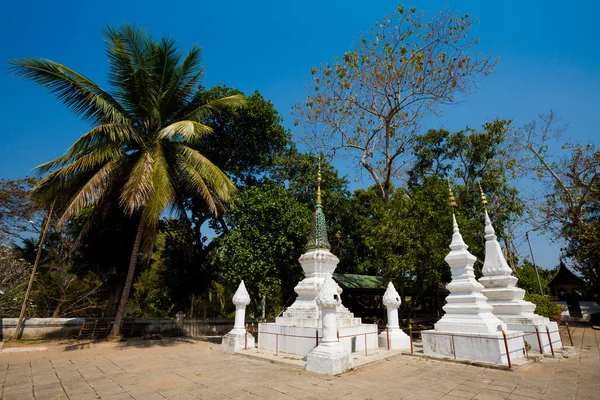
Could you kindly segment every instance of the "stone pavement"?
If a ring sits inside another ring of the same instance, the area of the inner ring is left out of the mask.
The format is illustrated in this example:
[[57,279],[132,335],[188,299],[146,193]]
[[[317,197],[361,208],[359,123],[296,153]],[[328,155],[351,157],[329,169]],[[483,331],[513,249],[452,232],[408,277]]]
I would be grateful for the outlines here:
[[173,341],[137,342],[122,344],[104,343],[66,347],[50,346],[48,351],[0,354],[0,391],[2,399],[69,399],[73,400],[102,399],[136,399],[140,400],[173,399],[450,399],[600,399],[600,331],[589,328],[572,328],[575,348],[566,359],[552,359],[546,358],[513,371],[507,371],[407,356],[401,356],[335,377],[318,375],[284,365],[237,355],[222,354],[218,344],[196,341]]

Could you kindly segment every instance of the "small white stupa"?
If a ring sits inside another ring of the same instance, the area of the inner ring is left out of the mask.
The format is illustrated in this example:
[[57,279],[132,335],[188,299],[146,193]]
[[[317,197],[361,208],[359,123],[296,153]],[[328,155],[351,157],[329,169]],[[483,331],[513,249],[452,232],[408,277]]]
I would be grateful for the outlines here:
[[255,342],[254,336],[246,331],[245,322],[245,315],[246,307],[250,302],[250,297],[243,280],[242,280],[233,297],[233,302],[236,306],[236,310],[234,328],[223,337],[222,342],[222,351],[227,352],[238,352],[247,349],[254,348]]
[[330,273],[326,273],[323,283],[316,299],[316,303],[320,307],[323,333],[319,345],[310,351],[307,356],[306,370],[331,375],[336,375],[353,368],[353,360],[348,351],[342,346],[337,337],[337,324],[336,309],[341,303],[340,297],[338,291],[338,286],[334,281]]
[[[282,352],[305,356],[317,345],[317,340],[322,336],[321,327],[321,316],[319,307],[316,302],[317,296],[323,284],[326,274],[333,274],[339,262],[338,258],[330,252],[330,245],[327,238],[326,220],[322,210],[320,185],[321,181],[321,173],[319,168],[318,178],[317,197],[311,228],[305,253],[298,259],[306,276],[294,289],[298,296],[293,304],[272,323],[259,323],[258,336],[258,348],[276,353]],[[341,337],[340,342],[348,352],[364,351],[365,344],[364,335],[357,338],[351,335],[366,334],[366,345],[368,349],[376,349],[378,344],[375,325],[365,325],[361,323],[361,319],[354,316],[341,302],[342,289],[336,283],[336,289],[341,301],[336,308],[337,326]]]
[[[450,292],[446,299],[447,303],[443,308],[446,314],[435,324],[435,329],[422,332],[424,354],[508,365],[508,359],[503,336],[503,331],[506,335],[511,361],[524,357],[524,343],[521,332],[507,331],[507,325],[492,314],[493,307],[487,303],[487,299],[480,291],[484,288],[475,278],[473,267],[476,257],[470,253],[460,233],[456,219],[453,212],[453,236],[450,246],[451,252],[445,257],[445,261],[451,266],[452,280],[446,287]],[[456,206],[453,195],[450,188],[450,204],[452,208]]]
[[400,329],[399,323],[398,310],[401,304],[400,296],[394,286],[392,282],[389,282],[387,289],[383,297],[383,303],[387,309],[388,327],[379,336],[379,347],[392,350],[393,349],[410,349],[410,337]]
[[[485,259],[482,271],[483,277],[478,280],[485,288],[480,292],[487,297],[489,303],[493,308],[494,315],[507,324],[508,330],[515,330],[524,331],[526,341],[530,344],[533,351],[548,354],[563,348],[557,323],[534,313],[536,305],[524,300],[525,291],[515,286],[519,278],[512,276],[512,271],[507,263],[497,238],[486,208],[487,200],[480,185],[481,199],[484,206],[485,224]],[[550,349],[550,340],[554,346]],[[548,335],[550,331],[550,339]]]

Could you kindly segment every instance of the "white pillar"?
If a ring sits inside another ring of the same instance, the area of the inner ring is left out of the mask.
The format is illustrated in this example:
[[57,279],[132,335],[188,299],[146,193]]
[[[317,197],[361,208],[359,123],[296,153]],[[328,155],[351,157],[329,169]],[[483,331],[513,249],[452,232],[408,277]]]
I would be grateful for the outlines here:
[[351,356],[341,345],[337,339],[337,324],[336,309],[341,302],[337,287],[330,273],[327,273],[319,294],[317,295],[316,302],[320,308],[322,317],[322,330],[323,334],[322,339],[318,346],[309,352],[307,356],[307,362],[306,369],[315,372],[332,375],[338,374],[353,368],[353,362]]
[[398,310],[401,304],[401,299],[392,282],[389,282],[388,286],[383,298],[383,303],[387,309],[388,323],[387,329],[382,332],[378,337],[378,344],[380,348],[388,349],[388,345],[390,350],[397,349],[410,349],[410,338],[400,328],[399,323]]
[[236,311],[234,325],[233,329],[222,338],[222,351],[227,352],[238,352],[247,349],[254,348],[255,341],[253,336],[246,332],[245,323],[245,315],[246,307],[250,302],[250,298],[246,288],[243,281],[243,279],[233,297],[233,302],[236,306]]

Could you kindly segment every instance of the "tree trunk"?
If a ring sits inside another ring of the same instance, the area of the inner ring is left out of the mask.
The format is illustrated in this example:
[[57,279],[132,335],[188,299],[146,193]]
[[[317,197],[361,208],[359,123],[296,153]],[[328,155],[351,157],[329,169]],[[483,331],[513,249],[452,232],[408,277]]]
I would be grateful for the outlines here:
[[143,216],[141,215],[135,239],[131,257],[127,277],[123,289],[119,305],[111,332],[109,337],[118,337],[121,333],[121,327],[124,311],[130,292],[133,281],[136,266],[144,228],[144,223]]
[[59,301],[56,306],[52,316],[52,318],[59,318],[60,314],[60,310],[62,301]]

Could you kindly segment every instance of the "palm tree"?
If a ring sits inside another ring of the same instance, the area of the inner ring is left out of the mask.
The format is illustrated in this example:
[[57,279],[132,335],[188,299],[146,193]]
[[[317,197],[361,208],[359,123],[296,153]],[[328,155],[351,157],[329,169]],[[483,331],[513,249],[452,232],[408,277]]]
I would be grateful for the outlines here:
[[152,246],[160,216],[167,209],[185,216],[183,199],[192,197],[201,198],[215,216],[222,210],[220,203],[229,200],[235,191],[235,186],[223,172],[193,147],[212,129],[198,122],[206,116],[244,103],[244,96],[237,95],[205,101],[199,83],[204,71],[200,66],[200,48],[195,46],[186,54],[179,51],[174,41],[166,37],[157,42],[141,29],[127,25],[119,29],[105,28],[105,36],[109,67],[109,82],[113,90],[106,91],[84,76],[58,63],[46,59],[22,58],[11,61],[10,69],[17,75],[43,85],[72,111],[91,124],[92,129],[80,137],[63,156],[35,168],[41,174],[47,174],[33,190],[33,195],[48,203],[57,198],[62,198],[62,221],[67,221],[85,208],[100,210],[109,206],[116,200],[125,215],[136,219],[137,229],[126,279],[111,335],[118,336],[125,306],[129,296],[139,255],[146,255]]

